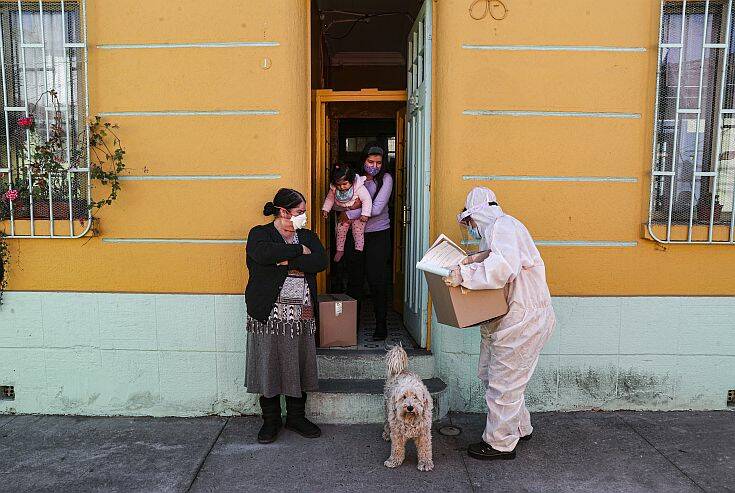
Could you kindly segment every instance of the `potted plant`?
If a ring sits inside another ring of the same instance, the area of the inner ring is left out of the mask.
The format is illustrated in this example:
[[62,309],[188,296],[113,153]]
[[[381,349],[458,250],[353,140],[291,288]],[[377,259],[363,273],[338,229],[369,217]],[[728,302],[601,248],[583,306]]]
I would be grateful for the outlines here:
[[[19,167],[24,176],[14,178],[11,184],[0,179],[0,304],[7,281],[8,265],[10,258],[6,234],[2,227],[3,223],[11,218],[11,207],[13,219],[31,219],[31,206],[33,219],[50,219],[52,215],[57,220],[72,219],[86,221],[90,213],[115,201],[120,190],[120,177],[125,169],[125,152],[116,133],[117,125],[102,121],[100,117],[95,117],[88,125],[88,135],[83,134],[67,147],[67,137],[57,91],[51,90],[40,95],[36,105],[44,98],[49,97],[52,103],[54,117],[43,137],[37,131],[34,116],[18,118],[19,141],[23,142],[21,151],[22,159]],[[79,185],[75,186],[74,179],[68,179],[68,173],[75,168],[86,168],[88,161],[91,181],[110,188],[108,194],[99,200],[87,202],[86,189],[82,195]],[[89,141],[89,152],[87,152],[87,137]]]

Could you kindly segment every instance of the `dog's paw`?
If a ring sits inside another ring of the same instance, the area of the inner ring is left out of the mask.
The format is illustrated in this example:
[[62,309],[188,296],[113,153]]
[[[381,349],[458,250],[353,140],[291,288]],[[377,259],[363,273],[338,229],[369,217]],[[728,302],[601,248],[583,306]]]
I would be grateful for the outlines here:
[[385,466],[389,468],[394,468],[399,467],[402,463],[403,462],[399,460],[392,457],[389,457],[384,463]]
[[417,469],[421,471],[429,471],[433,470],[434,466],[433,462],[432,460],[429,460],[425,461],[420,461],[417,466]]
[[382,436],[383,440],[387,442],[389,442],[391,441],[390,434],[388,431],[383,431]]

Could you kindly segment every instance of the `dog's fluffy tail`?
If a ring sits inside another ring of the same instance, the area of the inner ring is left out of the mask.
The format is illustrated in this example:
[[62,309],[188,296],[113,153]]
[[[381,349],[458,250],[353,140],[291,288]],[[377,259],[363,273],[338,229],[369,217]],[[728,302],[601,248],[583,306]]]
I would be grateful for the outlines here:
[[401,345],[397,345],[388,351],[385,358],[387,367],[387,373],[389,377],[397,375],[406,370],[408,363],[408,357],[406,352]]

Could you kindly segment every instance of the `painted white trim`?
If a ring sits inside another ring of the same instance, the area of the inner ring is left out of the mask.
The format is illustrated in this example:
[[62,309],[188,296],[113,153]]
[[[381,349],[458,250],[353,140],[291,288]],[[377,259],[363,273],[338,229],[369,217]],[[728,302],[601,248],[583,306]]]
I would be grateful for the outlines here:
[[192,48],[229,48],[252,47],[275,47],[280,46],[280,42],[270,41],[263,41],[261,42],[213,42],[191,43],[153,43],[131,44],[103,44],[95,46],[99,49],[105,49],[109,50],[120,49],[169,49]]
[[556,52],[560,51],[583,52],[646,52],[647,49],[643,47],[625,47],[603,46],[575,46],[553,45],[497,45],[467,44],[462,43],[462,48],[470,50],[491,51],[545,51]]
[[279,110],[220,110],[204,111],[182,110],[176,110],[172,111],[133,111],[101,112],[97,114],[102,117],[119,116],[123,117],[128,116],[191,116],[248,116],[271,115],[279,115]]
[[612,177],[568,176],[539,176],[517,175],[464,175],[462,180],[469,181],[531,181],[554,182],[603,182],[626,183],[637,183],[639,178],[633,177]]
[[172,175],[168,176],[160,175],[132,176],[124,176],[120,177],[120,181],[174,181],[227,180],[276,180],[281,179],[281,174],[251,174],[249,175]]
[[[610,241],[587,241],[565,240],[535,240],[534,242],[537,246],[558,247],[590,247],[594,248],[599,247],[636,247],[639,243],[635,241],[630,242]],[[476,240],[463,240],[460,244],[467,245],[479,245],[480,242]]]
[[118,243],[141,244],[161,243],[176,244],[246,244],[248,240],[234,239],[183,239],[161,238],[103,238],[103,243]]
[[464,110],[462,115],[473,116],[500,116],[523,117],[571,117],[594,118],[632,119],[640,119],[641,115],[637,113],[596,112],[573,112],[551,111],[536,111],[514,110]]
[[534,242],[537,246],[562,247],[636,247],[639,243],[635,241],[628,242],[614,241],[556,241],[538,240]]

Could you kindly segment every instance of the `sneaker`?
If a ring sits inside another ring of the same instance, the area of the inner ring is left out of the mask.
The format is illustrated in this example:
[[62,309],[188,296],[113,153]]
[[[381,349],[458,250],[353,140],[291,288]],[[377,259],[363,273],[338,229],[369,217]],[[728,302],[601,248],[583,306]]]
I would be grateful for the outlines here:
[[515,459],[516,455],[515,450],[506,452],[496,450],[483,441],[478,443],[470,444],[467,451],[469,456],[479,460],[510,460]]

